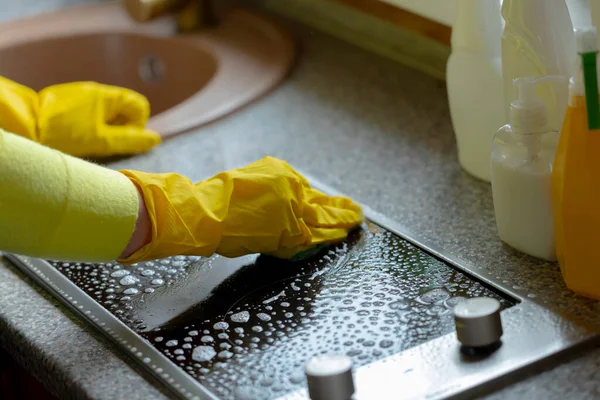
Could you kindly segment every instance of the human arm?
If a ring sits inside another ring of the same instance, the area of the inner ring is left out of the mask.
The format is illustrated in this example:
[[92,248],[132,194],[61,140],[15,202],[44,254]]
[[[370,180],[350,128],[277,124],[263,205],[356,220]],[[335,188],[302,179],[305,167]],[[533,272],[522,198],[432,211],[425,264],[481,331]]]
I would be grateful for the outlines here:
[[124,250],[133,251],[145,243],[149,226],[144,224],[144,217],[139,218],[140,211],[144,211],[137,189],[130,180],[118,172],[72,157],[0,129],[0,250],[43,258],[74,261],[103,262],[112,260],[126,254]]
[[194,184],[185,177],[174,173],[154,174],[128,170],[118,172],[69,156],[16,135],[0,132],[0,249],[25,255],[60,260],[98,262],[116,260],[127,264],[180,254],[209,256],[215,253],[230,257],[253,253],[266,253],[287,259],[311,247],[344,239],[350,229],[362,222],[361,207],[346,197],[330,197],[312,188],[304,178],[283,161],[268,157],[242,168],[223,172],[209,179]]

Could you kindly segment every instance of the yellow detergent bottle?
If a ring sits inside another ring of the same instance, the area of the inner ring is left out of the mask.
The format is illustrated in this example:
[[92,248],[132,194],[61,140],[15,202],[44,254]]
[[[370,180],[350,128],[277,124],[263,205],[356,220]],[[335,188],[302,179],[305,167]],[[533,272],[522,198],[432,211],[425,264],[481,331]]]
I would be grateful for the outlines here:
[[578,64],[569,86],[569,103],[564,120],[552,174],[553,205],[557,256],[565,282],[570,289],[584,296],[600,299],[600,111],[598,101],[597,55],[598,51],[596,28],[586,28],[576,30],[577,47],[579,55]]

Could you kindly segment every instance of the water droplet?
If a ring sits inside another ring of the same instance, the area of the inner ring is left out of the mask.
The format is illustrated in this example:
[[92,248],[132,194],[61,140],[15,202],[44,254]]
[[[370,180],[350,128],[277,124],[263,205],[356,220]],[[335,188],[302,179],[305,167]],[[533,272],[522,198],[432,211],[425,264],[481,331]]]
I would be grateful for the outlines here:
[[265,394],[258,389],[251,386],[246,385],[240,386],[235,388],[235,399],[244,400],[260,400],[265,398]]
[[349,357],[353,357],[358,355],[362,352],[360,351],[362,350],[354,349],[352,350],[351,350],[346,353]]
[[145,291],[143,292],[148,293],[152,293],[156,290],[155,289],[150,287],[143,290]]
[[446,300],[450,298],[450,294],[446,290],[442,288],[435,288],[421,295],[417,300],[425,304],[432,304],[441,302]]
[[257,332],[262,332],[263,330],[264,329],[260,326],[254,326],[250,329],[252,329],[252,331]]
[[139,290],[135,288],[127,288],[123,293],[127,295],[133,295],[139,293]]
[[116,278],[120,278],[125,277],[125,276],[130,274],[130,271],[128,270],[116,270],[110,274],[111,277]]
[[410,305],[408,301],[402,299],[390,303],[389,302],[388,307],[393,310],[401,310],[409,308],[409,304]]
[[159,337],[161,336],[157,337],[153,340],[156,342],[161,342],[163,341],[163,337]]
[[448,308],[438,305],[434,305],[426,311],[427,314],[433,316],[437,316],[442,315],[449,312]]
[[199,332],[197,330],[193,330],[187,333],[189,334],[187,335],[192,336],[198,336]]
[[466,299],[465,297],[457,296],[456,297],[452,297],[446,300],[444,304],[445,306],[449,308],[453,308],[458,304]]
[[379,346],[382,348],[388,348],[394,345],[394,342],[390,340],[382,340],[381,342],[380,340]]
[[132,275],[128,275],[124,277],[119,281],[120,285],[127,286],[133,285],[134,284],[138,282],[139,280],[138,278]]
[[232,321],[236,323],[245,323],[249,321],[250,315],[248,311],[242,311],[235,314],[234,314],[230,317],[231,321]]
[[241,327],[237,327],[233,330],[237,333],[240,334],[244,333],[244,329]]
[[172,347],[177,346],[178,342],[177,340],[170,340],[166,342],[166,346],[168,347]]
[[153,285],[159,286],[164,285],[164,280],[162,279],[153,279],[151,282],[152,286]]
[[147,276],[145,277],[153,276],[156,272],[154,270],[148,269],[147,270],[143,270],[141,273],[142,276]]
[[266,378],[262,380],[261,379],[260,384],[261,386],[268,387],[272,385],[273,385],[273,379],[269,378]]

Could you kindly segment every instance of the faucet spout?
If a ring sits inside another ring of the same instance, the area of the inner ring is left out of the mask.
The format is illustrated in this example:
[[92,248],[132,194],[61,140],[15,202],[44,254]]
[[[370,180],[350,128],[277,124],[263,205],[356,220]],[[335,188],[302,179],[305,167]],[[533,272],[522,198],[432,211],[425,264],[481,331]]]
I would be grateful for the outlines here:
[[213,0],[122,0],[125,8],[129,16],[133,19],[139,22],[144,22],[149,21],[155,18],[172,12],[177,14],[177,23],[178,31],[183,32],[188,32],[211,26],[217,25],[219,21],[219,17]]

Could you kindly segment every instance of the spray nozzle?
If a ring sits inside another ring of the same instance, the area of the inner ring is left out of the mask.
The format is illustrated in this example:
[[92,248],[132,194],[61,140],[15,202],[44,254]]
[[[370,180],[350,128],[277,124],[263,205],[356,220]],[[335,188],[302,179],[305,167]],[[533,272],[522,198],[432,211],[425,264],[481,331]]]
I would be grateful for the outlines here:
[[598,51],[597,42],[597,29],[593,25],[588,27],[578,28],[574,30],[576,42],[577,50],[578,54],[589,53],[594,53]]
[[597,73],[598,69],[597,60],[598,49],[597,42],[597,33],[596,28],[592,26],[574,30],[575,34],[577,46],[577,50],[580,56],[580,64],[573,78],[572,78],[570,87],[571,95],[585,95],[588,123],[588,129],[593,130],[600,129],[600,101],[598,93],[598,78]]
[[541,77],[521,77],[513,80],[513,84],[518,87],[518,100],[511,102],[510,113],[511,124],[516,132],[521,133],[539,132],[546,127],[548,120],[546,108],[546,103],[536,95],[536,88],[538,84],[547,82],[562,83],[566,78],[559,75],[549,75]]

